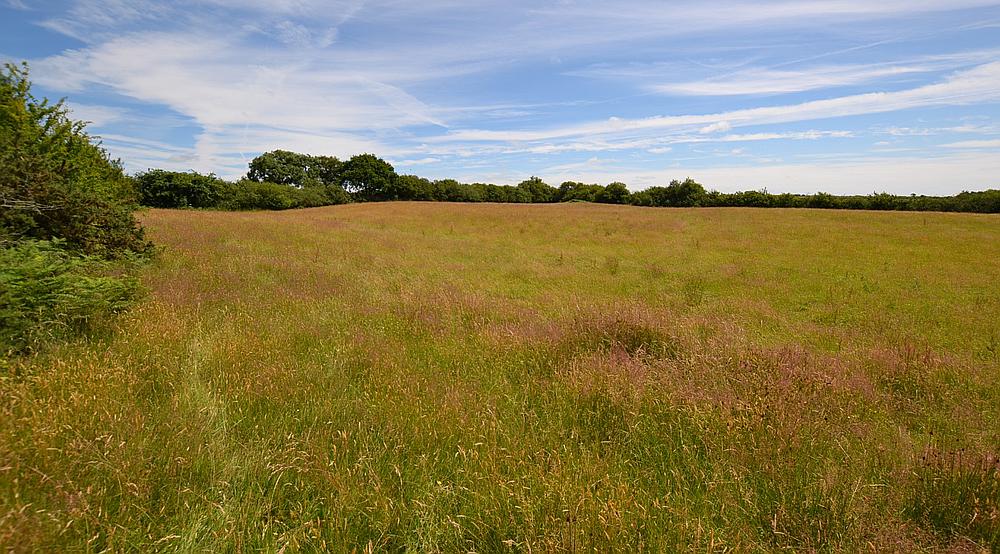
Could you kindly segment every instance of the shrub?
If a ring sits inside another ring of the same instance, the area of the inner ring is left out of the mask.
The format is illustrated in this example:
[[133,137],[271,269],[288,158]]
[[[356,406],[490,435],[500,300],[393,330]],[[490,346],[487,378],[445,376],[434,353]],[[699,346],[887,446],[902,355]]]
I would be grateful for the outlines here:
[[299,188],[267,182],[261,183],[247,180],[243,180],[235,183],[222,182],[220,197],[215,207],[226,210],[279,210],[349,203],[351,200],[350,196],[338,185],[316,185]]
[[622,204],[628,204],[630,199],[630,193],[626,185],[620,182],[613,182],[602,189],[596,196],[596,201],[601,203]]
[[217,206],[223,191],[225,183],[213,175],[202,175],[195,172],[175,172],[156,169],[136,175],[135,180],[142,205],[160,208],[205,208]]
[[297,207],[298,204],[294,189],[288,186],[271,183],[261,183],[246,180],[233,183],[227,183],[218,207],[230,210],[282,210]]
[[7,356],[32,349],[38,344],[49,339],[64,338],[87,330],[110,314],[117,313],[131,305],[138,290],[137,280],[129,273],[114,275],[111,270],[120,268],[96,257],[79,255],[66,251],[59,242],[27,240],[0,249],[0,352]]
[[31,93],[27,67],[8,64],[0,75],[0,208],[0,237],[9,240],[29,239],[45,240],[60,239],[66,247],[109,258],[132,252],[147,252],[150,247],[132,213],[136,205],[136,196],[131,180],[126,177],[118,161],[110,159],[106,151],[85,132],[85,123],[71,120],[62,101],[52,104],[45,100],[38,100]]

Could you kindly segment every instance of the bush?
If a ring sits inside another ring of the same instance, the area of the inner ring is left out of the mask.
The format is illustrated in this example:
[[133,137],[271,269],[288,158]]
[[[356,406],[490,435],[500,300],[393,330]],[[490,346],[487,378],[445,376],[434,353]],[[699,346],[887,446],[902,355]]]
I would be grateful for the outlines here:
[[0,352],[6,356],[30,350],[45,340],[67,337],[90,329],[93,324],[128,307],[133,301],[138,290],[137,280],[129,273],[114,275],[112,269],[120,271],[120,265],[113,267],[106,261],[93,256],[82,256],[66,251],[59,242],[29,240],[0,249]]
[[606,186],[597,194],[596,201],[601,203],[622,204],[628,204],[630,200],[631,195],[626,185],[620,182],[614,182]]
[[252,181],[242,181],[235,183],[227,183],[218,207],[230,210],[282,210],[297,207],[298,204],[294,189],[288,186],[271,183],[260,183]]
[[318,185],[299,188],[267,182],[261,183],[245,180],[233,183],[223,181],[219,200],[215,207],[226,210],[279,210],[349,203],[351,200],[350,196],[339,185]]
[[212,175],[202,175],[195,172],[175,172],[155,169],[136,175],[135,180],[142,205],[160,208],[207,208],[217,206],[226,183]]
[[27,67],[8,64],[0,75],[0,208],[0,239],[13,240],[28,239],[45,240],[60,239],[67,248],[111,258],[134,252],[147,252],[150,247],[132,213],[137,206],[134,187],[116,160],[111,160],[106,152],[85,133],[85,123],[71,120],[62,101],[54,104],[35,98],[31,93]]

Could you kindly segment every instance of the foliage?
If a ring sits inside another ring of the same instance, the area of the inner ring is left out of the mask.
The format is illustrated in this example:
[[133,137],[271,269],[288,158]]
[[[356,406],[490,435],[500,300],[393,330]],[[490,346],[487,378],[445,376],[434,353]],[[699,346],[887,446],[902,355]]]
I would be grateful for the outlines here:
[[156,169],[134,176],[142,205],[159,208],[208,208],[217,206],[226,185],[223,181],[212,175],[203,175],[193,172],[174,172]]
[[[251,161],[248,178],[239,185],[222,184],[211,175],[177,174],[155,170],[139,176],[140,188],[158,190],[155,196],[143,195],[143,204],[159,207],[213,207],[225,209],[283,209],[345,203],[351,201],[423,201],[520,203],[589,202],[658,207],[757,207],[930,211],[952,211],[1000,213],[1000,191],[964,192],[953,197],[897,196],[882,192],[866,196],[836,196],[822,192],[812,195],[769,193],[765,190],[749,190],[732,193],[709,191],[693,179],[673,180],[666,186],[654,186],[632,193],[623,182],[614,182],[606,186],[567,181],[555,189],[538,177],[531,177],[515,186],[478,183],[465,184],[453,179],[430,180],[416,175],[398,176],[389,163],[372,154],[360,154],[343,163],[333,156],[313,156],[275,149]],[[216,184],[223,189],[219,200],[213,205],[209,193]],[[153,186],[147,183],[150,173],[158,177]],[[274,188],[267,183],[285,186],[290,190]]]
[[340,185],[342,164],[336,157],[328,156],[315,156],[297,153],[279,149],[259,155],[250,162],[247,180],[258,182],[268,182],[300,188],[304,187],[322,185]]
[[342,187],[360,201],[378,201],[390,199],[397,176],[393,167],[387,162],[372,154],[360,154],[353,157],[343,165],[340,175]]
[[280,210],[341,204],[351,202],[350,198],[339,184],[314,184],[298,187],[270,182],[259,182],[247,179],[236,182],[229,182],[210,175],[204,175],[193,172],[173,172],[162,170],[151,170],[134,177],[144,206],[162,208],[200,208],[234,210]]
[[608,185],[596,196],[595,200],[600,203],[619,204],[628,204],[631,196],[630,192],[625,184],[620,182],[613,182]]
[[643,191],[639,197],[640,205],[663,207],[692,207],[701,206],[706,203],[706,192],[703,186],[689,178],[682,181],[673,180],[667,187],[651,187]]
[[283,210],[297,208],[315,207],[347,203],[350,199],[346,192],[338,185],[313,186],[298,188],[267,182],[260,183],[253,181],[243,180],[235,183],[225,183],[217,205],[212,207],[229,210]]
[[518,184],[517,188],[525,192],[530,199],[529,202],[540,203],[544,203],[551,202],[555,200],[557,190],[549,185],[543,182],[540,178],[532,176],[532,177]]
[[0,75],[0,214],[0,239],[17,240],[29,238],[43,240],[60,239],[67,248],[111,258],[133,252],[146,252],[150,247],[132,213],[136,205],[132,182],[124,175],[119,162],[111,160],[106,152],[85,131],[85,123],[71,120],[63,101],[51,105],[46,99],[38,100],[31,93],[27,67],[8,64]]
[[130,306],[138,290],[137,280],[130,274],[121,274],[121,264],[113,267],[107,262],[95,257],[76,255],[66,251],[59,242],[25,240],[12,246],[0,248],[0,357],[30,349],[47,340],[66,338],[90,328],[95,323]]
[[395,200],[405,200],[428,201],[439,200],[436,196],[434,183],[427,179],[414,175],[403,175],[398,177],[392,184],[387,192],[388,199]]
[[588,184],[570,181],[567,181],[561,184],[556,195],[558,201],[565,202],[576,201],[597,202],[599,197],[604,191],[604,187],[596,184]]

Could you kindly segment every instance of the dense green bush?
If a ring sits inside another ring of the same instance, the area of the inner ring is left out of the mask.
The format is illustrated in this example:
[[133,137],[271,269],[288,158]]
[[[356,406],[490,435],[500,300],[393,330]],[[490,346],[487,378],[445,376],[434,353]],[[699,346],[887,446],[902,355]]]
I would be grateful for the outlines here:
[[0,75],[0,214],[0,240],[9,242],[24,239],[50,240],[59,238],[67,248],[111,258],[131,252],[145,252],[150,247],[132,213],[137,204],[131,180],[126,177],[119,162],[110,159],[107,153],[85,132],[85,123],[71,120],[62,101],[52,104],[45,100],[38,100],[31,93],[27,67],[8,64]]
[[67,251],[60,242],[26,240],[0,249],[0,358],[31,349],[38,344],[51,339],[67,337],[88,329],[95,323],[128,307],[136,296],[139,284],[131,273],[122,271],[122,262],[114,264],[94,256],[81,256]]
[[258,182],[246,179],[236,182],[229,182],[211,175],[204,175],[193,172],[174,172],[162,170],[151,170],[134,177],[143,205],[158,208],[200,208],[234,210],[280,210],[348,203],[351,197],[337,184],[328,185],[316,183],[300,187],[270,182]]
[[621,204],[628,204],[631,200],[631,194],[626,185],[620,182],[613,182],[602,189],[596,196],[595,200],[600,203]]
[[561,184],[557,191],[556,197],[557,201],[564,202],[577,201],[596,202],[599,196],[604,192],[605,188],[600,185],[594,184],[588,184],[570,181],[566,181]]
[[340,204],[350,202],[350,198],[346,192],[337,185],[324,186],[320,185],[298,188],[267,182],[260,183],[243,179],[235,183],[224,183],[218,203],[214,207],[229,210],[280,210]]
[[224,191],[225,183],[213,175],[203,175],[193,172],[175,172],[156,169],[135,175],[135,181],[142,205],[160,208],[207,208],[217,206]]

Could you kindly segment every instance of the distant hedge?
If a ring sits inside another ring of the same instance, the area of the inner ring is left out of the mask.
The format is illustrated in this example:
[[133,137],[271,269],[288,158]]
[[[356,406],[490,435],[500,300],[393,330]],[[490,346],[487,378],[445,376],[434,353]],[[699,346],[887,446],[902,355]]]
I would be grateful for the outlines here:
[[151,170],[135,177],[143,205],[168,208],[209,208],[233,210],[276,210],[358,202],[403,200],[461,202],[545,203],[577,201],[657,207],[767,207],[1000,213],[1000,190],[968,192],[946,197],[924,196],[896,196],[881,192],[868,195],[836,196],[821,192],[812,195],[778,194],[752,190],[733,193],[710,192],[693,180],[673,181],[666,186],[656,186],[632,193],[624,183],[615,182],[606,186],[568,181],[556,188],[533,176],[515,186],[478,183],[465,184],[452,179],[432,180],[414,175],[398,175],[389,163],[371,154],[362,154],[345,161],[329,156],[313,156],[276,149],[257,157],[250,164],[248,175],[240,181],[230,182],[208,175]]
[[303,187],[267,182],[258,182],[244,179],[236,182],[225,181],[213,175],[203,175],[193,172],[176,172],[155,169],[134,176],[141,203],[145,206],[161,208],[210,208],[228,210],[280,210],[348,203],[351,197],[340,186],[317,184]]

